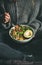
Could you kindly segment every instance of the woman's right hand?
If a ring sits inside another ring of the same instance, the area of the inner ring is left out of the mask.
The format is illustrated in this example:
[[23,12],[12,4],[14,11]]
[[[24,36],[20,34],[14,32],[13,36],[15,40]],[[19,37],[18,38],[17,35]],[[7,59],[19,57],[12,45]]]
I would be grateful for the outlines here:
[[4,18],[4,23],[6,23],[10,22],[10,14],[6,12],[5,11]]

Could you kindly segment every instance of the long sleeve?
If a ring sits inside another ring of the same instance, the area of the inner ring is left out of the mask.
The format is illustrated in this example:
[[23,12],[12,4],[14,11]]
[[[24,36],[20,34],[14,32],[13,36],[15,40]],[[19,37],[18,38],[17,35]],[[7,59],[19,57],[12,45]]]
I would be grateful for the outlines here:
[[0,24],[3,28],[4,26],[4,29],[6,29],[10,28],[11,24],[11,19],[9,23],[5,24],[3,23],[4,15],[5,11],[4,4],[3,0],[0,0]]
[[5,24],[6,23],[2,23],[2,26],[6,29],[10,28],[11,24],[11,19],[10,22]]
[[42,30],[42,25],[41,21],[40,21],[36,19],[33,21],[32,22],[32,23],[28,25],[31,26],[34,30],[35,34],[38,33],[36,32]]

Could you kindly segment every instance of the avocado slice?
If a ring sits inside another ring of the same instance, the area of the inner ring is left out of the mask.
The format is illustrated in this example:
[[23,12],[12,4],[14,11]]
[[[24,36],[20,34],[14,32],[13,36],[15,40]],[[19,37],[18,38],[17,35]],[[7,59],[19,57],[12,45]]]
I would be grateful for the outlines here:
[[28,30],[25,31],[23,35],[25,38],[29,38],[32,37],[33,33],[33,31],[28,29]]

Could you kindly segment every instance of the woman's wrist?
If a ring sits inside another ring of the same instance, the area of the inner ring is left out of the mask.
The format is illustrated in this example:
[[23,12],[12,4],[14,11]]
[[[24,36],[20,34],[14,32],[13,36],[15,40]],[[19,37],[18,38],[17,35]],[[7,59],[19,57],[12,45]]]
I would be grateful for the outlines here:
[[9,22],[5,23],[2,23],[2,26],[6,29],[10,28],[11,24],[11,20],[10,18]]

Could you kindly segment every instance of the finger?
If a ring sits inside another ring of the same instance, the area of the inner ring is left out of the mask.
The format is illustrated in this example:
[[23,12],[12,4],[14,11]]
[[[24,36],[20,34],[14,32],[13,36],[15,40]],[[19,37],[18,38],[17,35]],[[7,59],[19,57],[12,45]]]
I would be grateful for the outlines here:
[[6,24],[8,22],[9,22],[10,19],[6,18],[5,19]]
[[10,19],[10,17],[6,16],[5,17],[5,18]]
[[8,23],[8,21],[3,22],[6,23]]
[[10,21],[7,19],[6,18],[4,23],[8,23]]
[[6,12],[5,12],[5,14],[10,14]]
[[6,14],[4,15],[9,17],[11,15],[8,13],[4,13]]
[[6,23],[8,23],[8,21],[3,22]]
[[5,16],[10,17],[10,15],[6,14],[5,15]]
[[4,19],[10,21],[8,20],[11,20],[7,17],[7,18]]

